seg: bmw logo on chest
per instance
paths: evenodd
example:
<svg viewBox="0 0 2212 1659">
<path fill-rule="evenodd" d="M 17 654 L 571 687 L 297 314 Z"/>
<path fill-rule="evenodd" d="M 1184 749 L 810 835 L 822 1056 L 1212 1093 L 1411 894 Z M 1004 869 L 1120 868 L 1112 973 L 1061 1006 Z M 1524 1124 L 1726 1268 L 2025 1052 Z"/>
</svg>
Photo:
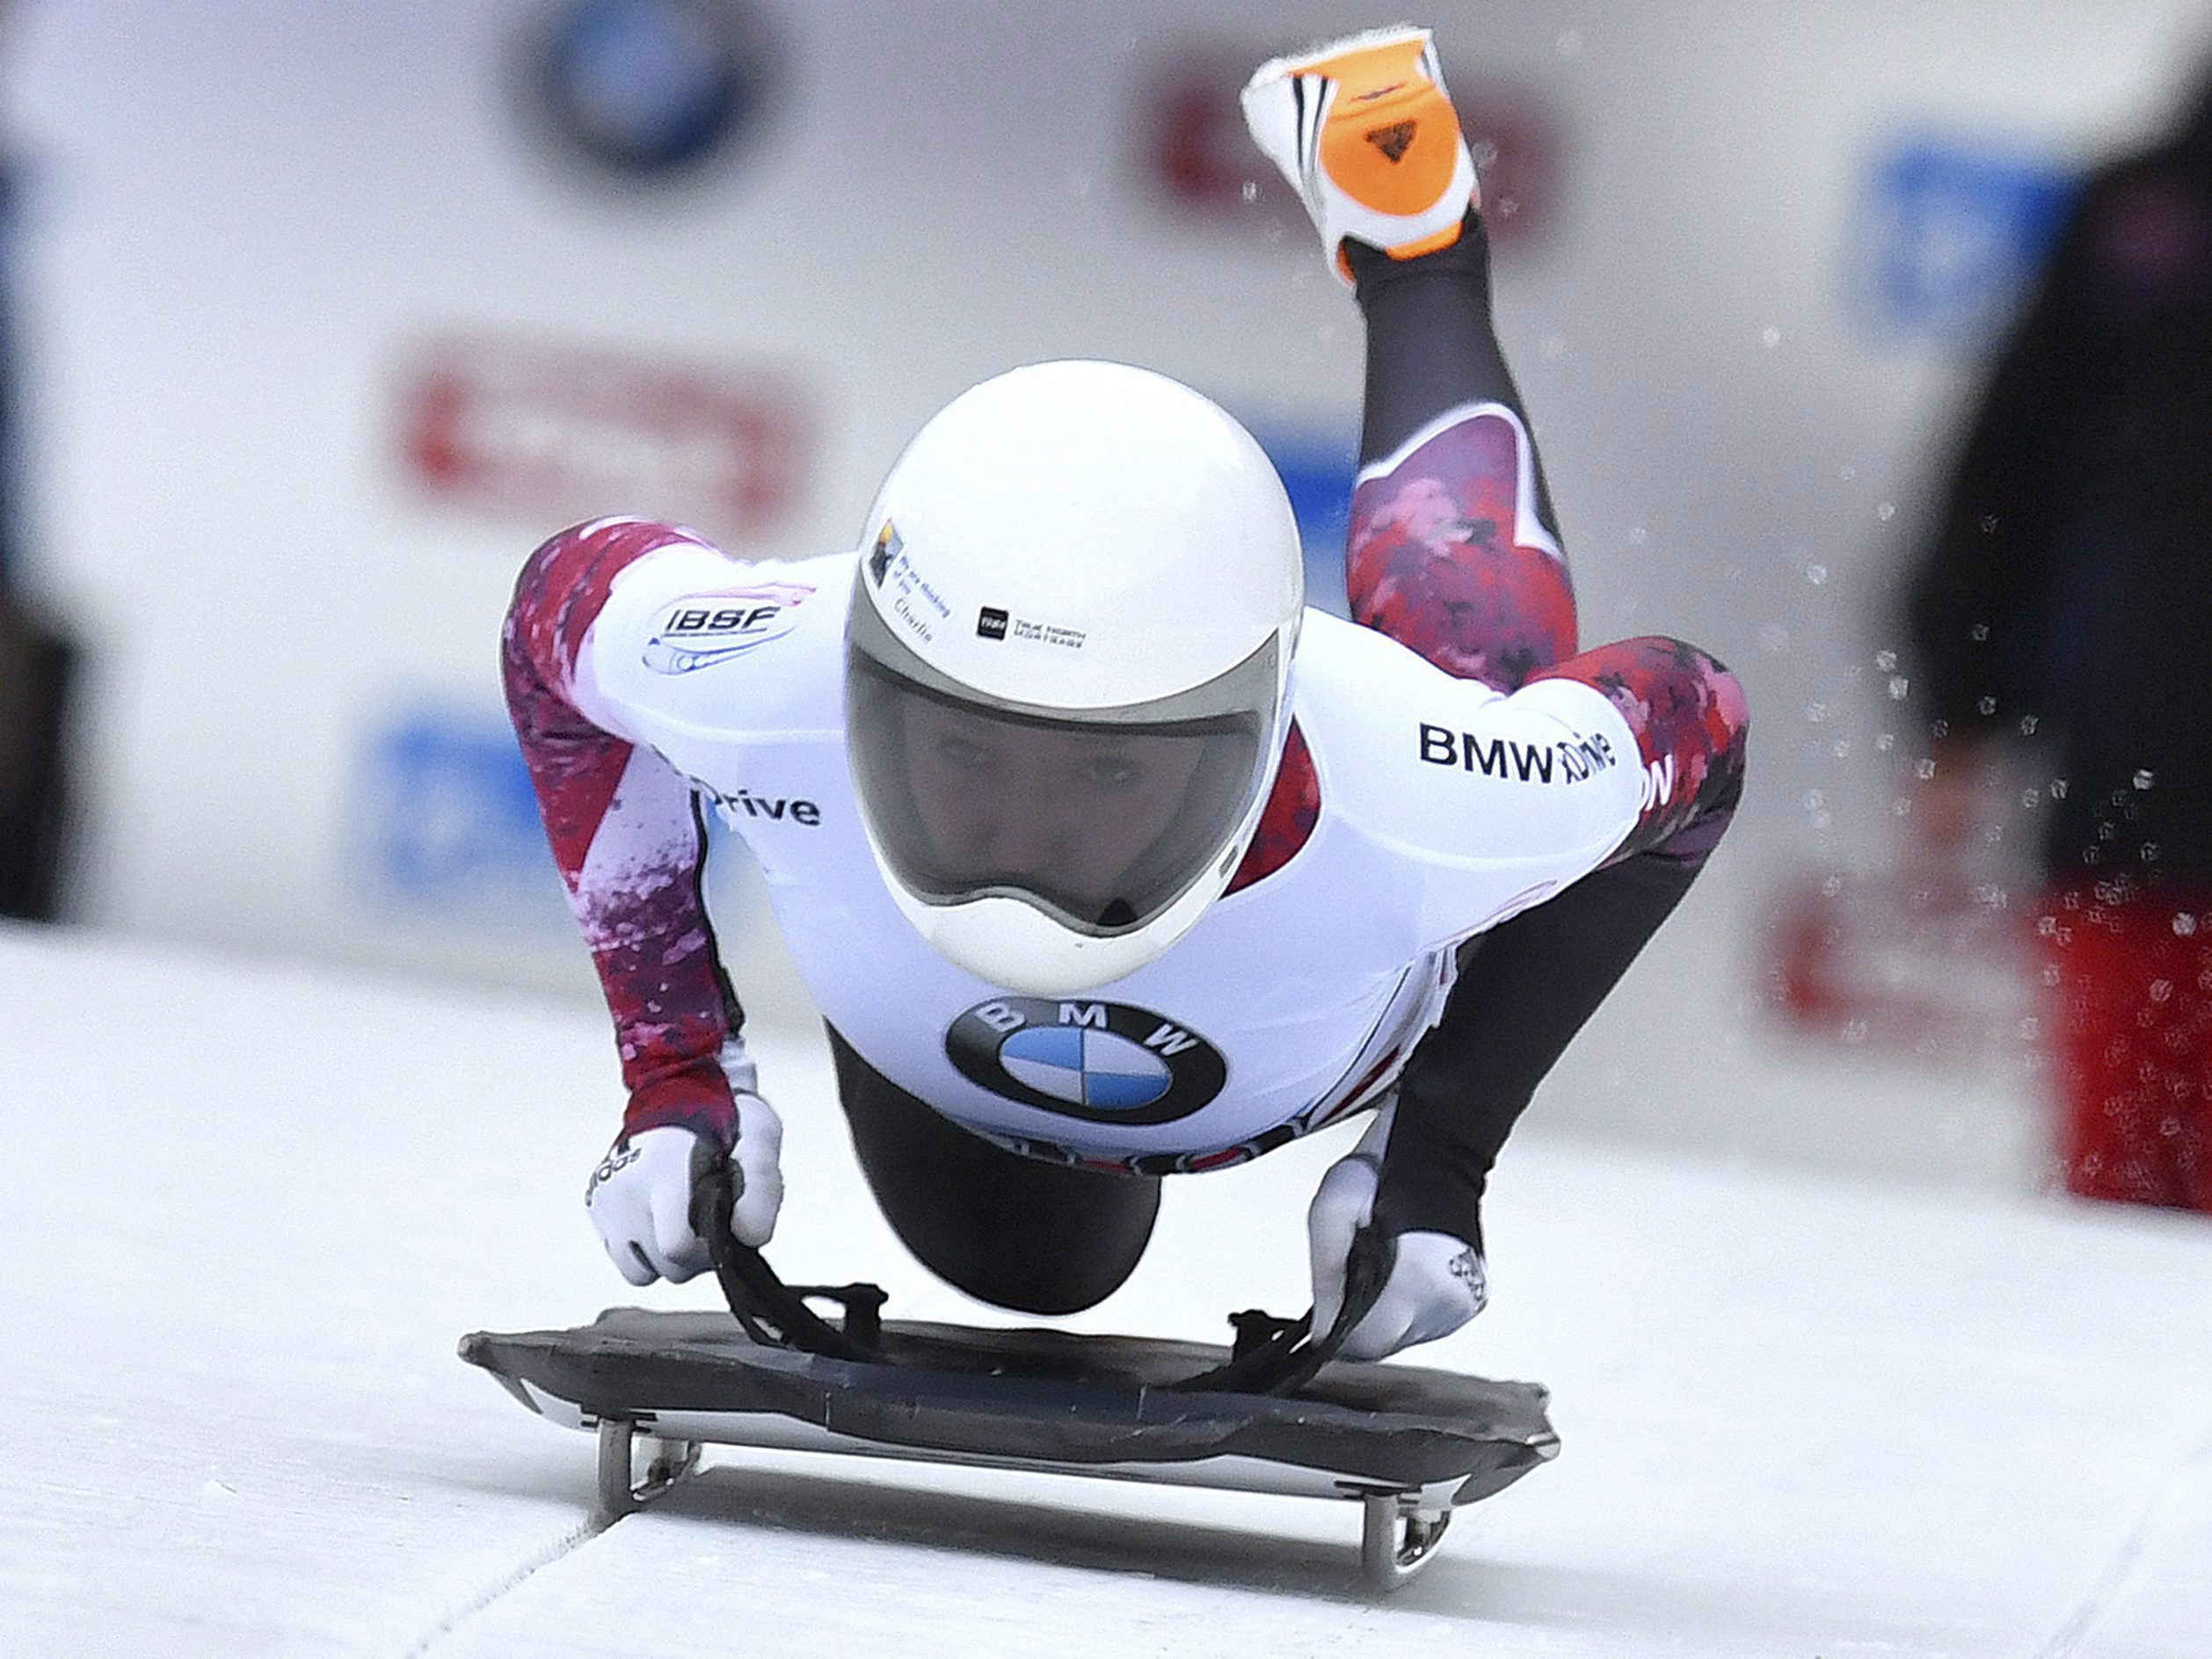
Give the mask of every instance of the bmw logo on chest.
<svg viewBox="0 0 2212 1659">
<path fill-rule="evenodd" d="M 1219 1095 L 1226 1081 L 1226 1063 L 1218 1049 L 1198 1035 L 1146 1008 L 1095 1000 L 1008 996 L 979 1004 L 960 1015 L 947 1032 L 945 1051 L 957 1070 L 987 1092 L 1062 1116 L 1100 1124 L 1158 1124 L 1193 1115 Z"/>
</svg>

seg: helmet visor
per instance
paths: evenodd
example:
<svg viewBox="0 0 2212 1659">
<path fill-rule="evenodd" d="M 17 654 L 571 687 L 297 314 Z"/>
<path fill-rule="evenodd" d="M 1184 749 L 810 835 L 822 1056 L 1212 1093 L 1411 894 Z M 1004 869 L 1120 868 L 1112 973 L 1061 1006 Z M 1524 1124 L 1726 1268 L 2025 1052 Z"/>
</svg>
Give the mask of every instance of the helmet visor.
<svg viewBox="0 0 2212 1659">
<path fill-rule="evenodd" d="M 1225 855 L 1260 785 L 1276 693 L 1273 642 L 1214 684 L 1146 709 L 1045 712 L 999 703 L 901 672 L 860 646 L 858 625 L 848 676 L 848 742 L 857 790 L 883 855 L 896 878 L 923 902 L 947 906 L 994 894 L 1026 900 L 1075 931 L 1104 937 L 1138 928 L 1167 909 Z"/>
</svg>

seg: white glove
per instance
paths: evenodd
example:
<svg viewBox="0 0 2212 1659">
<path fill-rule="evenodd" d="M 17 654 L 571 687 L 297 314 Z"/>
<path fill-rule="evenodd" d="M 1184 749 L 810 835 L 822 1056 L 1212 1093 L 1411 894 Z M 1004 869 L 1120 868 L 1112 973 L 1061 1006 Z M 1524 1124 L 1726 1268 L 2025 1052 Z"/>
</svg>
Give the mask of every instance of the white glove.
<svg viewBox="0 0 2212 1659">
<path fill-rule="evenodd" d="M 694 1192 L 714 1155 L 708 1143 L 681 1126 L 665 1126 L 620 1138 L 594 1170 L 587 1188 L 586 1205 L 610 1258 L 629 1283 L 643 1287 L 661 1277 L 680 1284 L 712 1266 L 708 1244 L 692 1227 L 691 1212 Z M 779 1159 L 782 1126 L 775 1110 L 755 1094 L 737 1094 L 738 1133 L 730 1157 L 735 1196 L 730 1230 L 738 1241 L 758 1248 L 770 1240 L 783 1194 Z"/>
<path fill-rule="evenodd" d="M 1343 1357 L 1370 1361 L 1448 1335 L 1480 1313 L 1488 1300 L 1484 1260 L 1471 1244 L 1455 1236 L 1433 1231 L 1414 1231 L 1396 1235 L 1390 1271 L 1372 1306 L 1352 1328 L 1340 1351 Z M 1308 1237 L 1314 1298 L 1313 1328 L 1318 1336 L 1332 1328 L 1344 1299 L 1348 1262 L 1357 1233 L 1371 1222 L 1391 1115 L 1386 1108 L 1352 1153 L 1329 1167 L 1308 1209 Z"/>
</svg>

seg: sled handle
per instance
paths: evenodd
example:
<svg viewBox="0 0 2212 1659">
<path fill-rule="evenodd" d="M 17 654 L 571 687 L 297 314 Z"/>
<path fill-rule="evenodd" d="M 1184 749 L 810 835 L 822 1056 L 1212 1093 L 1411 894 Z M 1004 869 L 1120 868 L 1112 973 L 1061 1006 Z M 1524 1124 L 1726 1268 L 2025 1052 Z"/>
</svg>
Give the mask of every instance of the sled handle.
<svg viewBox="0 0 2212 1659">
<path fill-rule="evenodd" d="M 1394 1258 L 1393 1241 L 1368 1227 L 1356 1233 L 1348 1261 L 1345 1298 L 1330 1328 L 1317 1337 L 1312 1335 L 1313 1311 L 1292 1321 L 1275 1321 L 1276 1328 L 1223 1364 L 1168 1386 L 1175 1392 L 1231 1392 L 1272 1394 L 1292 1393 L 1301 1387 L 1339 1353 L 1345 1340 L 1378 1299 Z M 1233 1317 L 1233 1322 L 1253 1320 L 1249 1313 Z"/>
<path fill-rule="evenodd" d="M 847 1361 L 897 1365 L 881 1346 L 880 1313 L 886 1294 L 876 1284 L 856 1284 L 840 1287 L 786 1285 L 759 1250 L 740 1243 L 729 1230 L 734 1197 L 726 1157 L 708 1165 L 694 1194 L 694 1230 L 707 1241 L 715 1273 L 732 1314 L 756 1342 Z M 1367 1227 L 1356 1233 L 1348 1261 L 1344 1300 L 1329 1330 L 1314 1338 L 1312 1310 L 1291 1321 L 1251 1313 L 1232 1316 L 1241 1336 L 1230 1360 L 1190 1377 L 1161 1386 L 1165 1391 L 1284 1394 L 1300 1388 L 1333 1358 L 1379 1294 L 1395 1255 L 1393 1240 Z M 809 1297 L 835 1299 L 847 1310 L 842 1327 L 826 1321 L 806 1304 Z M 1274 1328 L 1255 1341 L 1242 1340 L 1263 1321 Z"/>
<path fill-rule="evenodd" d="M 693 1194 L 694 1230 L 706 1240 L 715 1273 L 731 1313 L 754 1340 L 844 1360 L 886 1363 L 880 1347 L 880 1312 L 886 1295 L 877 1285 L 858 1284 L 841 1287 L 788 1287 L 757 1250 L 739 1241 L 730 1230 L 734 1198 L 727 1158 L 718 1158 L 708 1166 Z M 809 1294 L 838 1299 L 847 1310 L 843 1328 L 828 1323 L 806 1305 Z"/>
</svg>

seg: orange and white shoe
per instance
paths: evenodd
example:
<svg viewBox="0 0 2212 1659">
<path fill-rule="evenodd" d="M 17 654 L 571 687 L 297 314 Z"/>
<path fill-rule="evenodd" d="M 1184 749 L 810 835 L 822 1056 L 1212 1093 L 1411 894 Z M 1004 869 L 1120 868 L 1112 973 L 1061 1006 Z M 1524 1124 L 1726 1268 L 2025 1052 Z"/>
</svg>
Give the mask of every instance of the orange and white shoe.
<svg viewBox="0 0 2212 1659">
<path fill-rule="evenodd" d="M 1259 147 L 1300 193 L 1339 276 L 1351 280 L 1342 243 L 1354 237 L 1402 260 L 1451 245 L 1459 238 L 1466 211 L 1480 203 L 1475 171 L 1426 28 L 1400 27 L 1354 35 L 1260 67 L 1243 90 L 1241 102 L 1247 124 Z"/>
</svg>

